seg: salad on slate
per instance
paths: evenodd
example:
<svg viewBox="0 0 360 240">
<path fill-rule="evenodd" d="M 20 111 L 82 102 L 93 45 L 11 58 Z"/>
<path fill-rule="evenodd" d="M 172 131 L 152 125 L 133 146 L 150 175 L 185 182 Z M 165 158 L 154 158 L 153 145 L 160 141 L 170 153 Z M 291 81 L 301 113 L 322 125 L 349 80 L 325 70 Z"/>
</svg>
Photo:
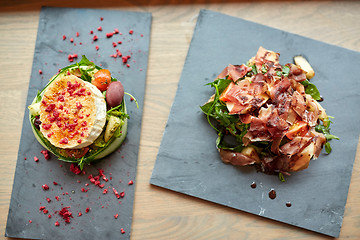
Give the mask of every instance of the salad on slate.
<svg viewBox="0 0 360 240">
<path fill-rule="evenodd" d="M 320 104 L 322 98 L 316 86 L 309 81 L 314 75 L 314 70 L 304 57 L 298 55 L 294 59 L 295 64 L 280 65 L 279 60 L 280 54 L 260 47 L 255 57 L 251 58 L 246 64 L 238 65 L 228 65 L 213 82 L 207 84 L 215 89 L 215 94 L 200 109 L 206 114 L 209 124 L 219 133 L 216 142 L 216 146 L 223 162 L 238 166 L 255 165 L 259 171 L 269 174 L 279 174 L 280 179 L 283 180 L 283 174 L 290 175 L 290 173 L 302 170 L 308 167 L 310 160 L 318 157 L 324 145 L 327 153 L 331 152 L 329 139 L 339 139 L 330 133 L 330 119 L 325 110 Z"/>
<path fill-rule="evenodd" d="M 61 69 L 58 74 L 52 77 L 43 90 L 39 91 L 29 108 L 29 117 L 34 135 L 41 145 L 58 157 L 62 161 L 77 163 L 82 170 L 85 164 L 88 164 L 104 157 L 116 150 L 122 143 L 126 137 L 127 129 L 127 121 L 129 117 L 124 99 L 124 93 L 135 99 L 128 93 L 124 92 L 124 88 L 121 82 L 112 77 L 109 70 L 100 68 L 83 56 L 80 62 Z"/>
</svg>

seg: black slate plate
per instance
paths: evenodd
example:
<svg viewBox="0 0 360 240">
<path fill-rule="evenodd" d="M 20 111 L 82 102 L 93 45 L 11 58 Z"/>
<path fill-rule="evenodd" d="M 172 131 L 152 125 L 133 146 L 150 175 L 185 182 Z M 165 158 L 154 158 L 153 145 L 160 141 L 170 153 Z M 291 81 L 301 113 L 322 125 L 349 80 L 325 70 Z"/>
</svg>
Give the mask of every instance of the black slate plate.
<svg viewBox="0 0 360 240">
<path fill-rule="evenodd" d="M 360 54 L 356 52 L 251 22 L 203 9 L 200 13 L 179 84 L 177 93 L 169 117 L 150 182 L 155 185 L 220 204 L 324 234 L 337 237 L 340 232 L 360 129 L 358 122 L 360 115 L 358 104 L 360 100 L 360 84 L 357 71 L 360 60 Z M 335 116 L 332 133 L 340 137 L 341 141 L 331 140 L 333 151 L 330 155 L 323 154 L 316 160 L 311 162 L 309 168 L 286 178 L 286 182 L 280 182 L 278 177 L 256 172 L 252 167 L 239 168 L 222 163 L 215 147 L 216 133 L 209 125 L 204 114 L 200 111 L 199 106 L 206 102 L 214 90 L 204 84 L 211 81 L 229 64 L 242 64 L 257 53 L 259 45 L 280 53 L 280 63 L 284 64 L 292 61 L 293 56 L 300 54 L 305 55 L 317 73 L 312 81 L 317 86 L 325 100 L 322 104 L 330 116 Z M 273 200 L 269 198 L 268 193 L 274 187 L 278 196 Z M 251 182 L 257 182 L 257 188 L 251 188 Z M 285 206 L 288 201 L 293 205 L 290 207 Z"/>
<path fill-rule="evenodd" d="M 46 84 L 49 78 L 61 68 L 71 64 L 68 60 L 68 54 L 78 54 L 78 62 L 83 54 L 97 65 L 110 70 L 113 76 L 122 82 L 126 92 L 131 93 L 139 101 L 139 108 L 126 96 L 129 118 L 128 125 L 128 133 L 123 145 L 115 152 L 107 157 L 97 164 L 85 167 L 85 174 L 76 175 L 70 171 L 70 164 L 59 161 L 53 155 L 49 161 L 39 152 L 43 149 L 33 135 L 28 118 L 28 109 L 25 113 L 11 200 L 5 235 L 9 237 L 40 239 L 130 239 L 135 184 L 129 184 L 129 180 L 135 182 L 142 115 L 148 58 L 151 20 L 151 13 L 145 13 L 84 9 L 53 8 L 45 7 L 41 9 L 37 39 L 26 106 L 30 104 L 36 95 Z M 98 169 L 103 169 L 108 181 L 100 178 L 100 185 L 104 184 L 103 189 L 90 182 L 89 175 L 99 175 Z M 70 223 L 66 223 L 59 214 L 60 209 L 67 207 L 73 216 Z M 116 53 L 116 49 L 120 50 L 124 56 L 131 55 L 127 63 L 129 67 L 122 62 L 122 58 L 116 58 L 109 56 Z M 115 28 L 120 31 L 110 38 L 106 38 L 106 33 L 113 32 Z M 113 188 L 119 193 L 124 192 L 124 196 L 118 199 L 114 193 Z M 41 186 L 46 184 L 50 187 L 46 192 Z M 38 210 L 43 206 L 49 213 Z M 39 162 L 34 162 L 34 156 L 39 157 Z M 93 40 L 95 34 L 98 38 L 97 42 Z M 108 194 L 103 194 L 104 189 L 108 190 Z M 56 221 L 60 222 L 60 226 L 55 226 Z M 102 31 L 98 31 L 97 27 L 102 27 Z M 115 48 L 113 42 L 118 43 Z M 88 207 L 90 211 L 86 213 Z M 81 211 L 82 216 L 78 216 Z M 117 219 L 113 216 L 118 215 Z"/>
</svg>

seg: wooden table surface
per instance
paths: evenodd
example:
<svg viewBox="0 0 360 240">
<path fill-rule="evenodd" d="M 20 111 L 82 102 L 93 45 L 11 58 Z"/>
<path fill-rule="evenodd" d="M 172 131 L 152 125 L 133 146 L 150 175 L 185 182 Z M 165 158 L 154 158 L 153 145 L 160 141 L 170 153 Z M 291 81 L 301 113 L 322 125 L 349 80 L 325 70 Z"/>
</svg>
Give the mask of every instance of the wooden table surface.
<svg viewBox="0 0 360 240">
<path fill-rule="evenodd" d="M 143 0 L 99 1 L 88 0 L 86 4 L 71 0 L 38 1 L 18 0 L 0 1 L 0 167 L 0 239 L 6 239 L 4 235 L 10 200 L 27 94 L 36 38 L 40 9 L 41 5 L 64 7 L 81 7 L 152 12 L 153 16 L 150 49 L 149 63 L 140 146 L 131 239 L 306 239 L 331 239 L 322 235 L 201 200 L 149 185 L 149 181 L 170 109 L 176 92 L 177 86 L 199 12 L 203 8 L 220 12 L 270 26 L 360 52 L 360 2 L 352 1 L 341 2 L 333 1 L 229 1 L 211 0 L 197 1 L 193 0 L 181 1 L 156 0 L 147 2 Z M 357 151 L 343 222 L 340 239 L 360 239 L 360 155 Z M 165 78 L 167 83 L 163 84 Z"/>
</svg>

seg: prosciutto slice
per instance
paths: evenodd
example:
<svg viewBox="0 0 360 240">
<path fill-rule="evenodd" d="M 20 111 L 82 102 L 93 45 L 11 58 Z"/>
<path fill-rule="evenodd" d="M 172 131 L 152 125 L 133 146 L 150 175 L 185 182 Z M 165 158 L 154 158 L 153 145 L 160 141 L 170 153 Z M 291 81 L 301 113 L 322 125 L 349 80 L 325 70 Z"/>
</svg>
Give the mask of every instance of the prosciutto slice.
<svg viewBox="0 0 360 240">
<path fill-rule="evenodd" d="M 260 47 L 255 57 L 249 60 L 249 66 L 243 65 L 235 65 L 229 64 L 217 77 L 222 79 L 227 77 L 232 80 L 219 97 L 221 103 L 226 105 L 230 115 L 238 115 L 239 124 L 249 124 L 246 134 L 242 137 L 242 144 L 253 153 L 260 156 L 255 159 L 245 151 L 241 153 L 225 149 L 218 149 L 222 161 L 238 166 L 255 164 L 260 167 L 262 171 L 268 173 L 281 172 L 287 174 L 292 171 L 298 171 L 306 168 L 312 158 L 318 157 L 326 140 L 324 135 L 315 131 L 314 127 L 327 117 L 325 111 L 318 102 L 305 92 L 305 87 L 301 82 L 306 80 L 306 73 L 299 67 L 293 64 L 285 64 L 289 69 L 289 74 L 285 73 L 285 67 L 279 64 L 279 54 Z M 255 152 L 262 148 L 266 149 L 266 154 L 259 154 Z M 255 65 L 257 74 L 251 69 Z M 233 135 L 239 136 L 231 131 Z"/>
<path fill-rule="evenodd" d="M 229 150 L 219 149 L 219 153 L 221 158 L 223 162 L 227 163 L 231 163 L 232 165 L 239 166 L 244 166 L 254 164 L 256 161 L 256 159 L 251 158 L 242 153 Z"/>
<path fill-rule="evenodd" d="M 252 71 L 252 68 L 247 66 L 243 64 L 239 65 L 235 65 L 229 64 L 217 77 L 217 79 L 223 79 L 227 77 L 228 76 L 235 82 L 241 78 L 243 78 L 248 72 Z"/>
</svg>

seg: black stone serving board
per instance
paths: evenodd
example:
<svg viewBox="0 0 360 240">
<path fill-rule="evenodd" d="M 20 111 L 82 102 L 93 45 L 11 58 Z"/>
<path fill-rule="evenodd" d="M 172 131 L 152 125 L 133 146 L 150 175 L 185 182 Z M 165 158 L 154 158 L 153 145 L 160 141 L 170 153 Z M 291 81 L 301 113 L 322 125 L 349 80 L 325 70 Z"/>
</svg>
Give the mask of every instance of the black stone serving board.
<svg viewBox="0 0 360 240">
<path fill-rule="evenodd" d="M 185 63 L 174 102 L 167 123 L 150 182 L 151 184 L 230 207 L 334 237 L 339 236 L 359 137 L 360 127 L 359 123 L 360 113 L 358 106 L 360 99 L 360 83 L 357 70 L 360 62 L 360 54 L 356 52 L 241 19 L 206 10 L 201 10 Z M 223 163 L 220 159 L 215 146 L 217 135 L 208 123 L 206 117 L 200 110 L 199 106 L 205 103 L 214 92 L 206 83 L 210 82 L 229 64 L 243 64 L 255 54 L 260 46 L 280 53 L 280 63 L 293 62 L 294 55 L 303 54 L 312 65 L 316 73 L 312 81 L 318 88 L 324 99 L 322 104 L 329 115 L 333 116 L 332 133 L 340 137 L 341 141 L 331 140 L 333 152 L 329 155 L 322 153 L 318 159 L 311 162 L 308 169 L 293 174 L 282 183 L 276 175 L 267 175 L 257 171 L 252 167 L 236 167 Z M 273 200 L 269 198 L 268 193 L 272 188 L 276 190 L 278 196 Z M 257 188 L 251 188 L 252 182 L 257 182 Z M 291 207 L 285 206 L 288 201 L 292 203 Z"/>
<path fill-rule="evenodd" d="M 85 167 L 85 174 L 77 175 L 70 171 L 70 164 L 62 162 L 52 155 L 50 160 L 45 160 L 40 151 L 44 149 L 36 140 L 32 132 L 29 121 L 29 113 L 26 107 L 13 187 L 5 235 L 9 237 L 40 239 L 130 239 L 135 185 L 128 182 L 136 182 L 136 173 L 140 136 L 149 48 L 151 20 L 151 13 L 84 9 L 42 7 L 40 16 L 31 76 L 26 106 L 30 104 L 39 90 L 43 89 L 50 77 L 57 73 L 59 69 L 71 64 L 68 59 L 68 54 L 78 54 L 78 58 L 73 62 L 80 61 L 82 54 L 96 64 L 111 71 L 112 75 L 123 83 L 126 92 L 130 93 L 138 100 L 139 108 L 126 95 L 128 113 L 130 117 L 128 124 L 128 131 L 126 139 L 119 149 L 96 164 Z M 98 169 L 103 169 L 108 181 L 99 178 L 103 188 L 98 187 L 87 178 L 92 173 L 94 177 L 99 174 Z M 70 223 L 66 223 L 58 213 L 64 207 L 68 207 L 73 216 Z M 114 58 L 109 55 L 116 54 L 116 49 L 120 50 L 124 56 L 131 55 L 128 61 L 129 67 L 124 64 L 121 58 Z M 106 34 L 113 31 L 119 29 L 119 33 L 107 39 Z M 125 192 L 124 196 L 118 199 L 114 194 L 113 187 L 118 193 Z M 48 210 L 47 215 L 39 210 L 42 205 Z M 46 184 L 50 187 L 46 192 L 41 186 Z M 123 42 L 114 47 L 112 42 Z M 35 156 L 39 159 L 38 163 L 33 160 Z M 108 194 L 103 194 L 104 189 L 108 189 Z M 98 38 L 97 42 L 93 40 L 95 34 Z M 60 222 L 60 226 L 55 226 L 56 221 Z M 102 27 L 102 31 L 98 31 L 98 27 Z M 86 207 L 91 210 L 86 213 Z M 77 216 L 80 211 L 82 216 Z M 113 216 L 118 215 L 117 219 Z"/>
</svg>

